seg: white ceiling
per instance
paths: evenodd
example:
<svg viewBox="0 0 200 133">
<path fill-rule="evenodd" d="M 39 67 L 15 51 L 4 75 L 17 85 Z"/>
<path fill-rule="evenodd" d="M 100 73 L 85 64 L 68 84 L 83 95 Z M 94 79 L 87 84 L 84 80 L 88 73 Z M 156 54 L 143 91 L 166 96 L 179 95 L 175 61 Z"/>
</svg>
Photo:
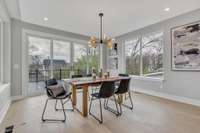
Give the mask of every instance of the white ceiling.
<svg viewBox="0 0 200 133">
<path fill-rule="evenodd" d="M 40 25 L 54 28 L 85 35 L 99 35 L 99 20 L 98 13 L 101 12 L 105 13 L 104 20 L 104 33 L 109 36 L 118 36 L 123 34 L 146 26 L 181 14 L 200 8 L 200 0 L 6 0 L 7 5 L 11 16 L 22 20 L 28 22 Z M 171 9 L 169 12 L 162 11 L 168 7 Z M 43 17 L 47 17 L 49 20 L 44 22 Z"/>
</svg>

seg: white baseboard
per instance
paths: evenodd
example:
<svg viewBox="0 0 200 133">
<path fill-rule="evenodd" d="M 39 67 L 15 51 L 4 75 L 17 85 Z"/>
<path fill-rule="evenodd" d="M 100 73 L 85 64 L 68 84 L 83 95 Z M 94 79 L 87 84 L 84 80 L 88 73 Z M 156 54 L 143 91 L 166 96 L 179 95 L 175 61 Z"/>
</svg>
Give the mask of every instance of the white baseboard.
<svg viewBox="0 0 200 133">
<path fill-rule="evenodd" d="M 11 99 L 12 101 L 16 101 L 19 100 L 24 99 L 24 96 L 20 95 L 18 96 L 12 96 Z"/>
<path fill-rule="evenodd" d="M 177 96 L 165 93 L 155 91 L 143 89 L 136 89 L 133 91 L 138 92 L 150 95 L 159 97 L 175 101 L 183 103 L 189 104 L 200 107 L 200 100 L 193 99 L 185 97 Z"/>
<path fill-rule="evenodd" d="M 4 106 L 0 112 L 0 124 L 1 124 L 10 106 L 11 102 L 11 100 L 8 100 L 6 104 Z"/>
</svg>

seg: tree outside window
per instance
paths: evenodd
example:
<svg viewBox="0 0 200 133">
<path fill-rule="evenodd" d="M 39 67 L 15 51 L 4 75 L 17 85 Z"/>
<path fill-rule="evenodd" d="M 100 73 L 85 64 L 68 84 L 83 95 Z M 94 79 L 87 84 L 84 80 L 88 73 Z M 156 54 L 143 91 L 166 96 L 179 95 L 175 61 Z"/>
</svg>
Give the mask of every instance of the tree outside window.
<svg viewBox="0 0 200 133">
<path fill-rule="evenodd" d="M 126 63 L 126 72 L 133 75 L 140 75 L 140 41 L 137 37 L 136 39 L 129 41 L 125 43 L 125 47 Z"/>
<path fill-rule="evenodd" d="M 126 71 L 128 74 L 137 75 L 151 76 L 155 77 L 160 77 L 162 76 L 163 66 L 163 33 L 161 32 L 159 33 L 153 34 L 130 40 L 125 42 L 125 47 L 126 67 Z"/>
<path fill-rule="evenodd" d="M 82 74 L 84 75 L 88 73 L 91 73 L 92 68 L 96 68 L 94 69 L 98 70 L 99 62 L 99 48 L 93 49 L 95 48 L 88 48 L 87 45 L 79 44 L 74 44 L 74 61 L 73 68 L 76 74 L 77 73 Z"/>
<path fill-rule="evenodd" d="M 149 35 L 151 36 L 146 36 L 142 38 L 142 63 L 143 75 L 152 73 L 161 72 L 163 71 L 163 41 L 162 39 L 163 33 L 157 33 L 159 34 Z"/>
</svg>

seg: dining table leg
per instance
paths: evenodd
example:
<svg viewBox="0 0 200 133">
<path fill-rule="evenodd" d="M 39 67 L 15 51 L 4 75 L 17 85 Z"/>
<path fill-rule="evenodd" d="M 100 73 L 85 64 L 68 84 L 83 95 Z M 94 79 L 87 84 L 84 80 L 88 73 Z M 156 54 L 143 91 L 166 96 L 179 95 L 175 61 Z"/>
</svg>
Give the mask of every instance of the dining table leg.
<svg viewBox="0 0 200 133">
<path fill-rule="evenodd" d="M 72 86 L 72 101 L 73 109 L 75 109 L 77 104 L 77 91 L 76 86 Z"/>
<path fill-rule="evenodd" d="M 82 102 L 82 115 L 85 117 L 89 116 L 88 115 L 88 86 L 84 86 L 83 89 L 83 94 L 82 99 L 83 97 Z"/>
</svg>

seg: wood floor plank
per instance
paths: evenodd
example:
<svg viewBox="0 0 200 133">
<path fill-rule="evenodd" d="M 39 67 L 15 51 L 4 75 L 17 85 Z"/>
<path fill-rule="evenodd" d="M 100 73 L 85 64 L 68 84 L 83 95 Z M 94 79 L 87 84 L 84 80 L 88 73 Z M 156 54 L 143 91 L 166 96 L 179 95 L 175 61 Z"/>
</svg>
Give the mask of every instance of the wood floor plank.
<svg viewBox="0 0 200 133">
<path fill-rule="evenodd" d="M 12 103 L 12 104 L 3 122 L 0 126 L 0 132 L 4 133 L 4 128 L 10 125 L 14 124 L 14 133 L 67 133 L 65 132 L 72 133 L 200 133 L 200 127 L 199 125 L 200 121 L 200 108 L 193 106 L 176 102 L 155 97 L 142 94 L 133 94 L 134 110 L 123 108 L 123 116 L 117 117 L 111 113 L 103 109 L 104 124 L 100 124 L 94 119 L 90 115 L 84 118 L 77 112 L 66 112 L 67 116 L 67 119 L 65 123 L 43 123 L 41 120 L 42 111 L 45 103 L 46 96 L 40 96 L 28 98 L 23 100 Z M 55 101 L 50 101 L 48 107 L 47 111 L 46 116 L 53 117 L 62 118 L 63 115 L 61 111 L 55 112 L 54 109 L 54 105 Z M 94 104 L 93 112 L 99 115 L 99 105 L 97 101 Z M 115 107 L 113 102 L 109 102 L 111 107 Z M 77 98 L 77 102 L 80 102 L 81 98 Z M 126 103 L 129 104 L 129 100 L 127 99 Z M 70 104 L 68 106 L 72 107 Z"/>
</svg>

